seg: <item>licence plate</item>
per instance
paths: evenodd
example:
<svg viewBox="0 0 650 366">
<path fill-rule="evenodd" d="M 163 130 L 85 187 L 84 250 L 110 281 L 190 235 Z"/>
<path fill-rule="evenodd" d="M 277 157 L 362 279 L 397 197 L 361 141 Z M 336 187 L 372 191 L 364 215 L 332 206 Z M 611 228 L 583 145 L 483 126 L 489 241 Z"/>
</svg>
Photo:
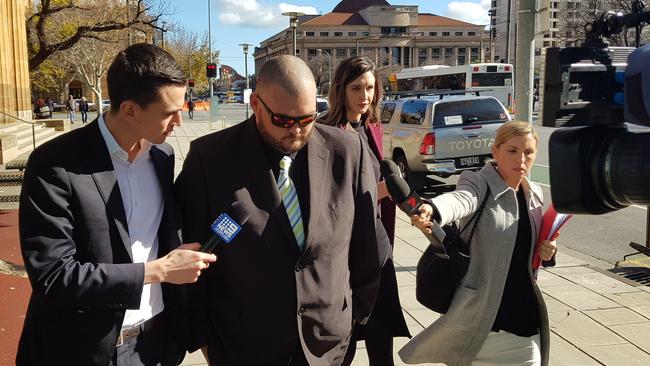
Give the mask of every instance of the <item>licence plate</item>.
<svg viewBox="0 0 650 366">
<path fill-rule="evenodd" d="M 479 157 L 477 156 L 473 156 L 475 157 L 464 157 L 459 159 L 459 161 L 460 165 L 465 167 L 470 166 L 474 166 L 479 165 Z"/>
</svg>

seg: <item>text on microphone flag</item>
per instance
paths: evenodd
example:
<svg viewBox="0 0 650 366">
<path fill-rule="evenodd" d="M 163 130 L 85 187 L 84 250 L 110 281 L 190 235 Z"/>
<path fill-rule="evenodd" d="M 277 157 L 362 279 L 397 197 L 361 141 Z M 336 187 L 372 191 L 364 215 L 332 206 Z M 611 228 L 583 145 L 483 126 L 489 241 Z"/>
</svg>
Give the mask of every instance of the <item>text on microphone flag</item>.
<svg viewBox="0 0 650 366">
<path fill-rule="evenodd" d="M 216 219 L 211 226 L 211 230 L 221 238 L 224 242 L 229 243 L 235 238 L 241 229 L 241 226 L 226 213 L 222 213 Z"/>
</svg>

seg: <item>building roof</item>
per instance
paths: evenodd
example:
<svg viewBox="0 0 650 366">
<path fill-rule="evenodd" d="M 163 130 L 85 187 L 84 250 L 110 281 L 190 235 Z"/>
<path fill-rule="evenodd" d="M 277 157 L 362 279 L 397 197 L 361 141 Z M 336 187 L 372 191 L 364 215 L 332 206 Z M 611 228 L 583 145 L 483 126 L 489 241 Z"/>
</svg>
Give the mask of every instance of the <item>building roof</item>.
<svg viewBox="0 0 650 366">
<path fill-rule="evenodd" d="M 388 2 L 384 0 L 341 0 L 332 11 L 334 13 L 355 13 L 368 7 L 377 5 L 384 6 L 391 6 Z"/>
<path fill-rule="evenodd" d="M 470 23 L 450 18 L 429 13 L 418 13 L 418 26 L 479 26 L 476 24 Z"/>
<path fill-rule="evenodd" d="M 350 25 L 367 25 L 367 23 L 363 17 L 358 13 L 352 13 L 348 12 L 344 13 L 336 12 L 332 12 L 323 15 L 315 17 L 302 23 L 303 25 L 312 26 L 327 26 Z M 418 13 L 418 26 L 481 26 L 476 24 L 466 22 L 446 17 L 428 13 Z"/>
<path fill-rule="evenodd" d="M 367 25 L 367 23 L 363 17 L 357 13 L 348 13 L 332 12 L 309 20 L 302 23 L 303 25 L 318 26 L 350 25 Z"/>
</svg>

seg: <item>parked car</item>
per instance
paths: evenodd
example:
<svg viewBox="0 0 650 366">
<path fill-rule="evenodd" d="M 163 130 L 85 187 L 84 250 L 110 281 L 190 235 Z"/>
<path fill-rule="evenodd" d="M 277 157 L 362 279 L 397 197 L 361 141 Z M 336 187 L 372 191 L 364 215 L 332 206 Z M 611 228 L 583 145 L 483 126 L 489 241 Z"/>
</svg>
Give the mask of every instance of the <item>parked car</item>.
<svg viewBox="0 0 650 366">
<path fill-rule="evenodd" d="M 101 101 L 102 112 L 108 111 L 110 109 L 111 103 L 110 105 L 110 101 L 111 100 L 105 99 Z"/>
<path fill-rule="evenodd" d="M 381 106 L 381 121 L 384 125 L 385 136 L 383 146 L 385 156 L 393 159 L 400 169 L 402 174 L 412 187 L 417 190 L 424 188 L 427 175 L 433 174 L 444 178 L 460 173 L 465 170 L 479 170 L 491 156 L 491 150 L 496 134 L 496 130 L 505 122 L 510 120 L 510 116 L 504 106 L 495 97 L 481 96 L 454 95 L 445 97 L 439 96 L 424 96 L 420 98 L 410 98 L 382 101 Z"/>
<path fill-rule="evenodd" d="M 316 99 L 317 113 L 319 115 L 321 115 L 325 113 L 329 108 L 329 104 L 327 99 L 322 97 L 317 97 Z"/>
</svg>

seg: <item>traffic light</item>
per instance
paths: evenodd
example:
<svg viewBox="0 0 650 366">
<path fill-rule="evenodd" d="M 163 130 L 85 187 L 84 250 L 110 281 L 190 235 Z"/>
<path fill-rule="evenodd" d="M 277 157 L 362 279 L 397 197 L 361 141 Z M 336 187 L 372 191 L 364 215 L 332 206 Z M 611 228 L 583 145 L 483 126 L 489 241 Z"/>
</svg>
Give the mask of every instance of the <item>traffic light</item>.
<svg viewBox="0 0 650 366">
<path fill-rule="evenodd" d="M 213 78 L 217 77 L 217 68 L 216 63 L 208 63 L 206 66 L 206 74 L 208 78 Z"/>
<path fill-rule="evenodd" d="M 494 28 L 492 30 L 492 38 L 496 38 L 497 36 L 497 30 L 498 29 Z"/>
<path fill-rule="evenodd" d="M 193 88 L 195 83 L 194 80 L 195 79 L 189 79 L 188 82 L 188 86 L 191 88 Z"/>
</svg>

